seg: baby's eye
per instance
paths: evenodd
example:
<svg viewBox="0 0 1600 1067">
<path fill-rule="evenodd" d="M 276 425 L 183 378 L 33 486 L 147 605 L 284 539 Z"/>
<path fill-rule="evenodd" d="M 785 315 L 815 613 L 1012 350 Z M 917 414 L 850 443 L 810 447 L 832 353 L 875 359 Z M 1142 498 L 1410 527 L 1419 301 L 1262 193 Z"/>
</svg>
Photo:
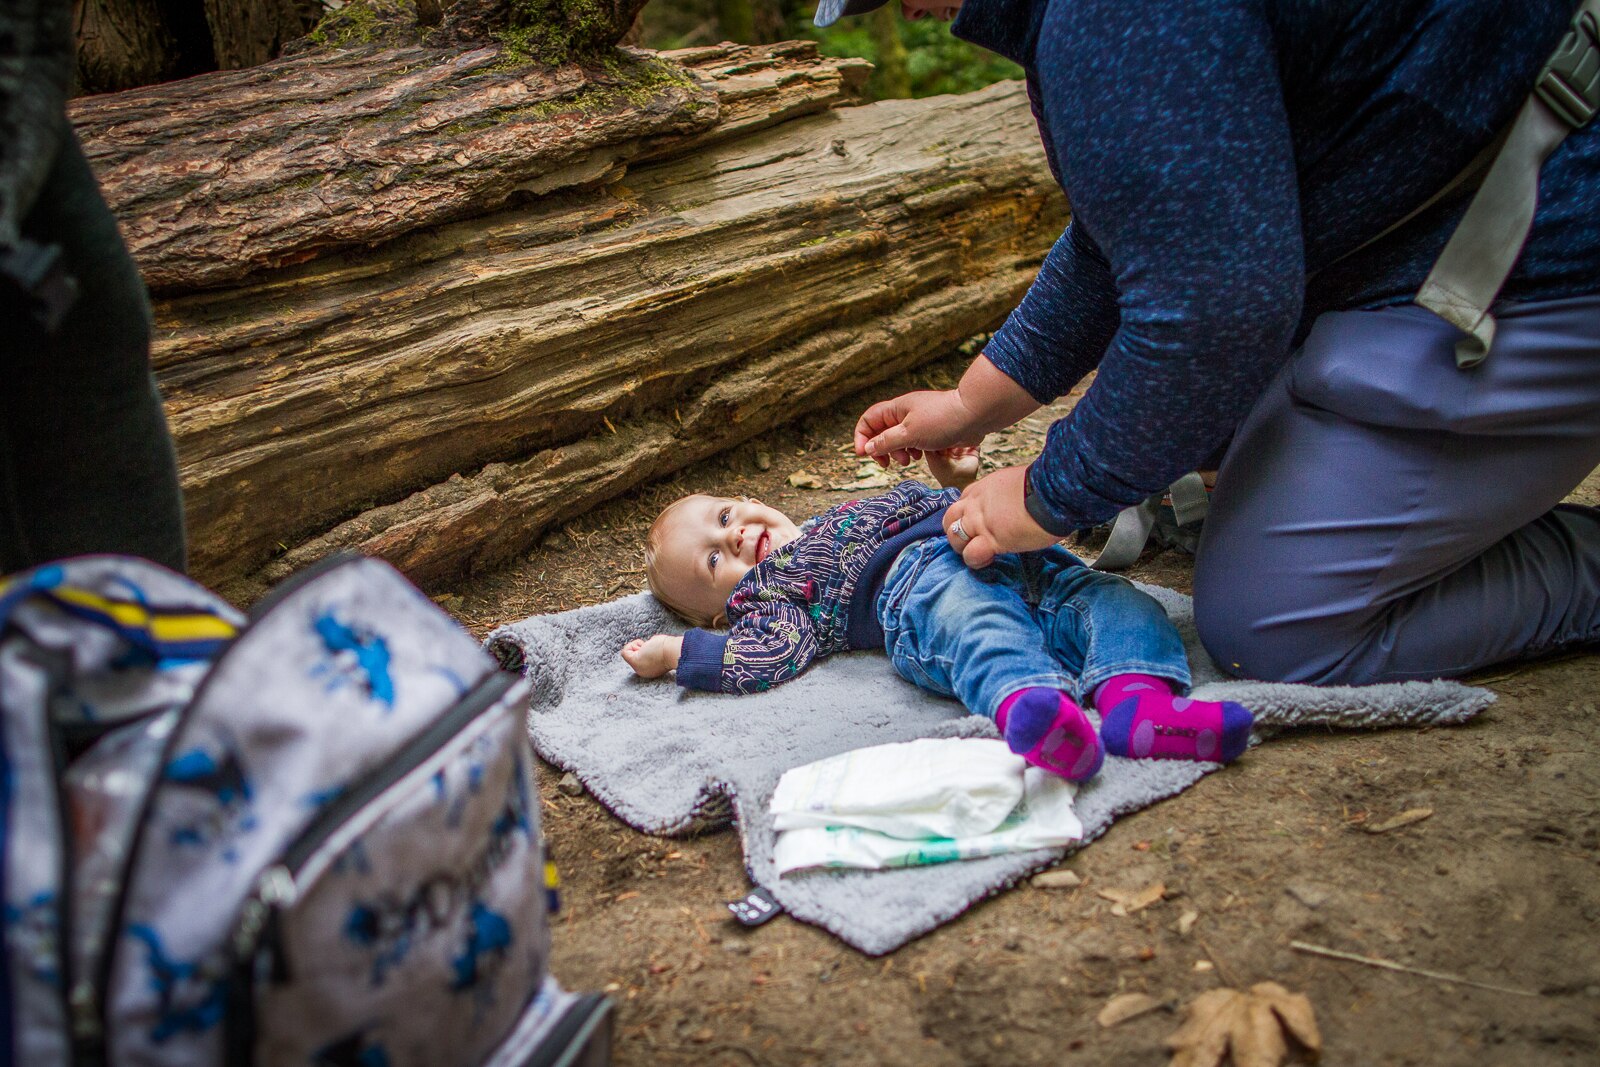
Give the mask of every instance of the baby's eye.
<svg viewBox="0 0 1600 1067">
<path fill-rule="evenodd" d="M 727 526 L 730 520 L 731 512 L 731 508 L 724 508 L 719 514 L 719 524 L 723 526 Z"/>
<path fill-rule="evenodd" d="M 714 572 L 717 565 L 720 561 L 720 551 L 713 551 L 708 558 L 708 567 Z"/>
</svg>

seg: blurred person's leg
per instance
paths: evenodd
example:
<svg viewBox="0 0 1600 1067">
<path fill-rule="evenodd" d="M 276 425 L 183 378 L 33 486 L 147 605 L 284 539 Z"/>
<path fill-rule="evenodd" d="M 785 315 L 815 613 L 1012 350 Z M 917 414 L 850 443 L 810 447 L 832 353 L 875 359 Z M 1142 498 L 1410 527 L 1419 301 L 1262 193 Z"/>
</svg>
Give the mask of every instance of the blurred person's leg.
<svg viewBox="0 0 1600 1067">
<path fill-rule="evenodd" d="M 150 316 L 146 291 L 75 138 L 68 132 L 46 183 L 23 224 L 24 236 L 43 245 L 60 244 L 66 270 L 77 279 L 80 293 L 56 331 L 47 333 L 13 290 L 0 291 L 0 571 L 13 571 L 55 558 L 107 551 L 143 556 L 177 570 L 185 569 L 184 527 L 174 450 L 149 362 Z"/>
</svg>

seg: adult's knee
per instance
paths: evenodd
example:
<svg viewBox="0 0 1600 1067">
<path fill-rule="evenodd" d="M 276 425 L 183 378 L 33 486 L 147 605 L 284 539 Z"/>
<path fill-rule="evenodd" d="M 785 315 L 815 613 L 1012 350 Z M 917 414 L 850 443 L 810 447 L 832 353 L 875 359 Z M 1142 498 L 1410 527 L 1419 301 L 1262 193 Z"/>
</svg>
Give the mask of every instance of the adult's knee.
<svg viewBox="0 0 1600 1067">
<path fill-rule="evenodd" d="M 1248 560 L 1215 554 L 1197 561 L 1194 585 L 1195 622 L 1201 642 L 1218 667 L 1235 676 L 1271 681 L 1322 684 L 1352 681 L 1346 674 L 1359 641 L 1352 620 L 1326 604 L 1311 603 L 1290 581 L 1274 581 L 1250 569 Z"/>
</svg>

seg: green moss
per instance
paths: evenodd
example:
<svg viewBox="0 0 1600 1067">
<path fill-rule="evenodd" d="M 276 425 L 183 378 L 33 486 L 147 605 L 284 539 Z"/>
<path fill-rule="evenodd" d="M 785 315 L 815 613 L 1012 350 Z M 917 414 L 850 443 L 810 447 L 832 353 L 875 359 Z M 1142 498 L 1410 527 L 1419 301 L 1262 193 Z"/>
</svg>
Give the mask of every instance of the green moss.
<svg viewBox="0 0 1600 1067">
<path fill-rule="evenodd" d="M 804 248 L 817 246 L 829 241 L 851 236 L 859 231 L 853 229 L 841 229 L 800 243 L 797 247 Z"/>
<path fill-rule="evenodd" d="M 510 0 L 510 26 L 496 35 L 508 59 L 524 62 L 537 62 L 555 65 L 588 57 L 610 47 L 626 28 L 613 26 L 614 11 L 598 0 Z"/>
<path fill-rule="evenodd" d="M 673 63 L 655 58 L 638 59 L 619 52 L 595 55 L 586 65 L 591 75 L 589 83 L 574 93 L 528 105 L 499 111 L 490 119 L 451 126 L 444 132 L 453 133 L 518 119 L 545 121 L 557 115 L 575 112 L 590 115 L 619 110 L 626 106 L 644 107 L 653 103 L 665 92 L 677 87 L 687 95 L 697 89 L 689 73 Z M 681 105 L 683 111 L 692 115 L 703 107 L 702 102 L 691 97 Z"/>
<path fill-rule="evenodd" d="M 416 43 L 416 12 L 414 0 L 354 0 L 337 10 L 330 12 L 319 21 L 308 36 L 318 45 L 333 48 L 349 48 L 372 44 L 398 45 Z"/>
</svg>

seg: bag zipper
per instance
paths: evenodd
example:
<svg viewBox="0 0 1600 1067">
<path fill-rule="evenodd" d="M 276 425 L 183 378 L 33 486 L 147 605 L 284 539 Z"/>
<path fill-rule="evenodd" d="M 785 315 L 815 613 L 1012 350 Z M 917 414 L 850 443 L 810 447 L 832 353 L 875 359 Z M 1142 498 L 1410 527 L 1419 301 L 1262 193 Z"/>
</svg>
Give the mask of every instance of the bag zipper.
<svg viewBox="0 0 1600 1067">
<path fill-rule="evenodd" d="M 253 606 L 246 619 L 227 646 L 218 655 L 180 713 L 162 751 L 156 774 L 144 796 L 121 867 L 117 895 L 113 905 L 95 975 L 75 979 L 66 995 L 71 1023 L 71 1055 L 77 1067 L 107 1067 L 105 991 L 109 988 L 114 955 L 125 919 L 129 876 L 143 839 L 162 770 L 171 762 L 192 709 L 199 705 L 222 665 L 244 636 L 274 607 L 295 592 L 330 571 L 366 558 L 349 551 L 335 554 L 305 568 L 285 580 Z"/>
<path fill-rule="evenodd" d="M 298 876 L 324 843 L 349 820 L 412 773 L 497 702 L 520 680 L 517 676 L 496 670 L 434 722 L 356 784 L 327 804 L 285 849 L 279 861 L 264 870 L 241 908 L 231 939 L 233 966 L 228 988 L 224 1062 L 235 1066 L 252 1063 L 256 1036 L 255 983 L 263 971 L 277 984 L 291 978 L 281 939 L 281 914 L 299 898 Z"/>
<path fill-rule="evenodd" d="M 96 1001 L 88 975 L 76 975 L 73 967 L 75 926 L 72 915 L 75 895 L 72 828 L 72 814 L 65 784 L 68 763 L 61 729 L 53 723 L 46 723 L 53 766 L 60 849 L 58 872 L 59 877 L 57 955 L 62 982 L 63 1007 L 68 1026 L 69 1046 L 75 1058 L 80 1037 L 93 1030 L 93 1009 Z"/>
</svg>

